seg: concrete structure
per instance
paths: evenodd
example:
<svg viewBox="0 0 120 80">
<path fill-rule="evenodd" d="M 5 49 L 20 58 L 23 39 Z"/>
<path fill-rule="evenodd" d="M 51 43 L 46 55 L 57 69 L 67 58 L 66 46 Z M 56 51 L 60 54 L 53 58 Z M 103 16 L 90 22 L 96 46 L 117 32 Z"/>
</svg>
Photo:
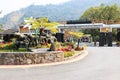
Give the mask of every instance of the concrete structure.
<svg viewBox="0 0 120 80">
<path fill-rule="evenodd" d="M 59 32 L 63 33 L 64 31 L 64 29 L 100 29 L 100 33 L 99 46 L 104 46 L 105 43 L 105 39 L 109 40 L 108 41 L 108 46 L 112 46 L 112 29 L 115 28 L 119 29 L 120 28 L 120 24 L 109 24 L 109 25 L 102 23 L 95 23 L 89 22 L 91 21 L 84 23 L 86 22 L 77 22 L 79 21 L 75 22 L 76 21 L 72 22 L 68 22 L 68 25 L 66 21 L 66 24 L 62 24 L 58 26 L 59 30 Z M 118 35 L 117 36 L 118 40 L 120 36 Z M 119 30 L 118 34 L 120 33 L 120 32 Z"/>
</svg>

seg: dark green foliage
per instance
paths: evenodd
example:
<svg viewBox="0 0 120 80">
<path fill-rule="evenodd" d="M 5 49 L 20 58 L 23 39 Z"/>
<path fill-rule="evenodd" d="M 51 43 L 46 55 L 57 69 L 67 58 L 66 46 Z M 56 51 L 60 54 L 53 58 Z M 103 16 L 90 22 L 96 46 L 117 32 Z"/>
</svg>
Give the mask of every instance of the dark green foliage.
<svg viewBox="0 0 120 80">
<path fill-rule="evenodd" d="M 117 29 L 112 29 L 112 39 L 113 41 L 117 41 Z"/>
<path fill-rule="evenodd" d="M 14 48 L 14 43 L 9 43 L 11 44 L 0 44 L 4 46 L 2 47 L 0 47 L 1 50 L 13 50 Z"/>
<path fill-rule="evenodd" d="M 91 7 L 85 11 L 81 17 L 79 18 L 82 20 L 101 20 L 106 21 L 104 20 L 111 21 L 119 21 L 120 19 L 120 14 L 119 16 L 120 12 L 120 8 L 117 4 L 111 5 L 106 5 L 102 4 L 99 6 L 95 7 Z"/>
<path fill-rule="evenodd" d="M 19 48 L 17 51 L 15 48 L 15 44 L 13 43 L 7 44 L 9 43 L 5 43 L 3 47 L 0 47 L 0 52 L 26 52 L 27 51 L 26 48 Z"/>
<path fill-rule="evenodd" d="M 116 45 L 120 47 L 120 41 L 117 41 Z"/>
<path fill-rule="evenodd" d="M 106 21 L 112 21 L 114 24 L 116 21 L 120 21 L 120 8 L 117 4 L 111 5 L 106 5 L 102 4 L 99 6 L 95 7 L 91 7 L 85 11 L 81 17 L 79 18 L 82 20 L 96 20 L 101 21 L 99 20 Z M 92 29 L 90 30 L 83 30 L 83 33 L 87 34 L 91 34 L 93 38 L 93 41 L 99 41 L 99 34 L 100 30 L 98 29 Z M 115 32 L 117 32 L 114 28 L 113 31 L 113 39 L 115 42 L 116 38 L 115 38 L 117 33 Z M 108 23 L 106 24 L 110 24 L 112 23 Z"/>
<path fill-rule="evenodd" d="M 100 29 L 84 29 L 83 32 L 85 34 L 91 34 L 92 38 L 93 38 L 93 41 L 99 41 L 99 37 Z"/>
<path fill-rule="evenodd" d="M 5 49 L 9 49 L 10 50 L 14 49 L 14 43 L 9 44 L 11 45 L 7 45 L 3 48 Z"/>
<path fill-rule="evenodd" d="M 3 26 L 4 25 L 0 24 L 0 32 L 3 32 L 4 31 Z"/>
<path fill-rule="evenodd" d="M 43 6 L 39 5 L 31 5 L 27 7 L 17 11 L 15 11 L 11 13 L 6 15 L 1 19 L 0 18 L 0 23 L 4 24 L 6 28 L 12 28 L 10 27 L 14 28 L 17 27 L 20 22 L 24 22 L 23 21 L 24 18 L 33 16 L 34 17 L 47 17 L 51 20 L 49 21 L 57 21 L 70 20 L 74 20 L 79 19 L 80 15 L 87 9 L 92 6 L 95 7 L 93 6 L 97 6 L 101 4 L 102 3 L 110 5 L 116 3 L 117 3 L 119 6 L 120 2 L 119 0 L 70 0 L 70 2 L 67 2 L 63 4 L 55 5 L 47 5 Z M 14 16 L 14 19 L 18 19 L 17 20 L 13 20 L 13 18 Z"/>
</svg>

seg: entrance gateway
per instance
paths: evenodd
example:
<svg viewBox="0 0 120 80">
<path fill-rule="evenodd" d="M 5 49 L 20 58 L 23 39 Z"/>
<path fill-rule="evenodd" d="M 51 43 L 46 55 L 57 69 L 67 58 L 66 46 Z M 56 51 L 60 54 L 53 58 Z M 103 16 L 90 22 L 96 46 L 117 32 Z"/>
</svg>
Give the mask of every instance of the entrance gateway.
<svg viewBox="0 0 120 80">
<path fill-rule="evenodd" d="M 120 35 L 120 29 L 119 31 L 120 27 L 120 24 L 109 24 L 109 25 L 102 23 L 93 23 L 90 21 L 69 21 L 65 23 L 58 26 L 59 30 L 59 32 L 63 32 L 64 29 L 100 29 L 100 33 L 99 37 L 100 35 L 99 42 L 99 46 L 104 46 L 105 44 L 105 39 L 109 40 L 107 41 L 108 45 L 108 46 L 112 46 L 112 30 L 113 28 L 117 28 L 118 30 L 117 37 L 117 41 L 118 39 L 119 41 L 120 37 L 119 33 Z"/>
</svg>

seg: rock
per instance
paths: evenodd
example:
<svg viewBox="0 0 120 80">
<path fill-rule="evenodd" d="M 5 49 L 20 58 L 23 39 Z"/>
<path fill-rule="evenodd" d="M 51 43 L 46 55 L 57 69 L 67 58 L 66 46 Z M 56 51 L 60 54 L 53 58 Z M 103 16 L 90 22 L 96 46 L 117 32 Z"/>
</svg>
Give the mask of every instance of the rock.
<svg viewBox="0 0 120 80">
<path fill-rule="evenodd" d="M 43 63 L 45 63 L 45 59 L 42 57 L 40 62 Z"/>
<path fill-rule="evenodd" d="M 28 64 L 34 64 L 47 63 L 59 61 L 63 61 L 64 57 L 63 53 L 55 51 L 50 51 L 46 52 L 38 52 L 40 53 L 33 52 L 33 55 L 31 52 L 29 53 L 30 52 L 26 53 L 21 53 L 23 52 L 17 53 L 1 53 L 0 56 L 0 65 L 28 65 L 26 64 L 30 65 Z"/>
<path fill-rule="evenodd" d="M 30 59 L 28 59 L 26 60 L 27 64 L 32 64 L 32 60 Z"/>
<path fill-rule="evenodd" d="M 59 58 L 61 57 L 61 54 L 56 54 L 56 57 Z"/>
<path fill-rule="evenodd" d="M 0 58 L 0 65 L 4 64 L 3 63 L 3 59 Z"/>
</svg>

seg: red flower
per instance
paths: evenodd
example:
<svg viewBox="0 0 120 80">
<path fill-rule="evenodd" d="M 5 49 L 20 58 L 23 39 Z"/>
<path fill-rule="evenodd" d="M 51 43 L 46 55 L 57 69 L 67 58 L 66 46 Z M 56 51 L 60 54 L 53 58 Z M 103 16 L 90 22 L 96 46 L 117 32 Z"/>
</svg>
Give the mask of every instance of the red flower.
<svg viewBox="0 0 120 80">
<path fill-rule="evenodd" d="M 6 43 L 2 42 L 2 46 L 3 45 Z"/>
<path fill-rule="evenodd" d="M 61 51 L 60 47 L 59 49 L 58 47 L 57 51 Z"/>
<path fill-rule="evenodd" d="M 4 47 L 4 44 L 6 43 L 2 42 L 1 45 L 1 47 Z"/>
<path fill-rule="evenodd" d="M 7 42 L 7 44 L 10 44 L 12 42 Z"/>
</svg>

